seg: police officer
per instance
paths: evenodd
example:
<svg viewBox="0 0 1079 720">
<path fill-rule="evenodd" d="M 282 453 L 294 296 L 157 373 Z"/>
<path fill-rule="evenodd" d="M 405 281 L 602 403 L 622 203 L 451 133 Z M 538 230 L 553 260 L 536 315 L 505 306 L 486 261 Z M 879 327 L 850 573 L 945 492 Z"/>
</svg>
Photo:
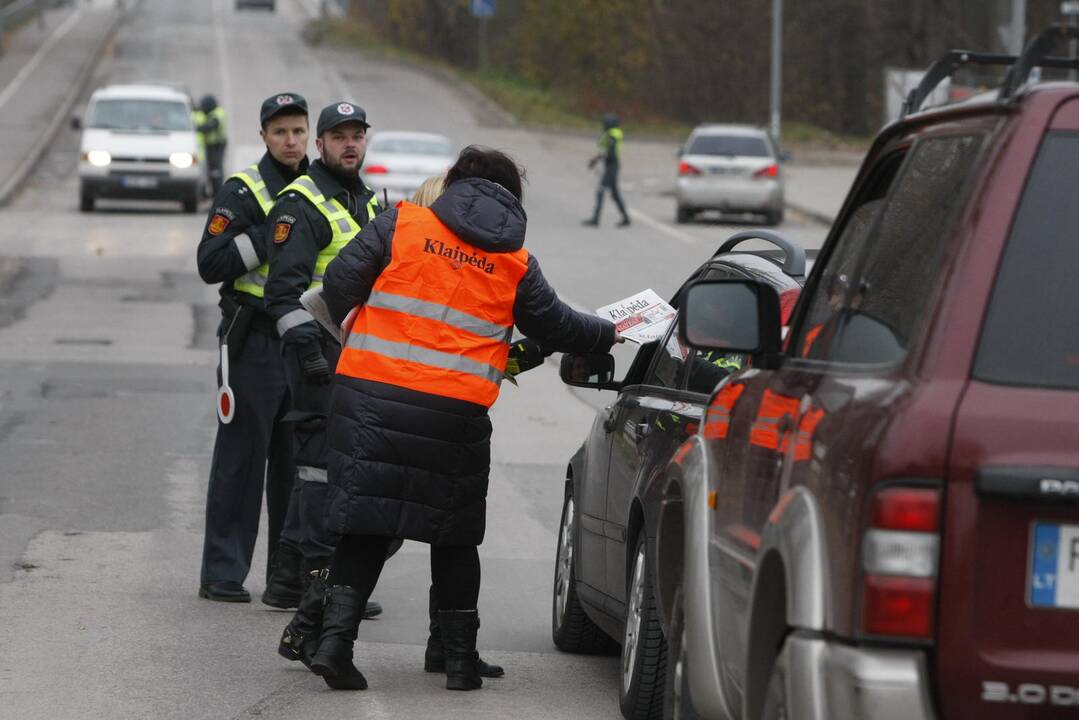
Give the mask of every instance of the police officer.
<svg viewBox="0 0 1079 720">
<path fill-rule="evenodd" d="M 250 597 L 243 585 L 251 564 L 259 524 L 264 478 L 266 486 L 270 556 L 293 579 L 284 581 L 285 593 L 292 593 L 291 607 L 299 601 L 299 533 L 297 520 L 287 541 L 278 547 L 294 478 L 291 438 L 278 423 L 287 411 L 287 384 L 274 322 L 264 310 L 264 287 L 269 270 L 266 217 L 278 192 L 307 169 L 307 102 L 297 93 L 281 93 L 266 100 L 260 109 L 261 135 L 267 150 L 258 163 L 231 176 L 216 195 L 197 253 L 199 274 L 206 283 L 219 283 L 223 316 L 219 334 L 227 351 L 227 380 L 232 393 L 219 395 L 219 424 L 210 473 L 199 596 L 218 601 L 249 602 Z M 219 366 L 219 383 L 224 379 Z"/>
<path fill-rule="evenodd" d="M 316 126 L 319 160 L 312 162 L 306 173 L 283 190 L 270 214 L 271 251 L 269 277 L 266 286 L 266 307 L 282 340 L 292 405 L 288 418 L 293 424 L 303 539 L 301 543 L 305 576 L 312 578 L 296 613 L 283 634 L 278 653 L 290 660 L 308 660 L 301 653 L 305 640 L 318 633 L 324 593 L 323 577 L 319 573 L 327 569 L 336 539 L 326 534 L 323 515 L 327 488 L 326 421 L 330 404 L 330 385 L 341 348 L 336 338 L 330 337 L 300 303 L 301 293 L 320 286 L 326 268 L 339 252 L 381 210 L 377 197 L 358 176 L 366 153 L 367 114 L 357 104 L 342 101 L 322 109 Z M 366 607 L 366 618 L 382 611 L 373 601 Z"/>
<path fill-rule="evenodd" d="M 623 132 L 619 126 L 619 120 L 616 115 L 607 113 L 602 119 L 603 131 L 598 142 L 600 152 L 589 160 L 589 169 L 601 161 L 605 164 L 596 193 L 596 198 L 593 216 L 582 223 L 587 226 L 598 226 L 605 190 L 609 190 L 614 201 L 623 217 L 617 226 L 624 227 L 631 224 L 618 187 L 618 178 L 620 170 L 620 159 L 623 140 Z"/>
<path fill-rule="evenodd" d="M 223 183 L 223 167 L 227 140 L 225 112 L 213 95 L 207 94 L 200 99 L 199 109 L 194 112 L 194 124 L 201 144 L 205 152 L 212 195 L 216 196 Z"/>
</svg>

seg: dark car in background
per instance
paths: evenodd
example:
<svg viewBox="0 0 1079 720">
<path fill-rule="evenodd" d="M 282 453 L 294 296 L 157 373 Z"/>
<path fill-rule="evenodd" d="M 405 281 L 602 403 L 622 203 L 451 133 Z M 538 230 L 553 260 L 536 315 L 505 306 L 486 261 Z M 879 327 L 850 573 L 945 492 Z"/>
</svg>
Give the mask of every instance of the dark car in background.
<svg viewBox="0 0 1079 720">
<path fill-rule="evenodd" d="M 572 385 L 617 391 L 615 402 L 599 413 L 589 435 L 568 466 L 553 593 L 553 637 L 557 648 L 570 652 L 601 652 L 622 646 L 621 709 L 626 718 L 657 718 L 661 717 L 666 645 L 654 607 L 651 553 L 662 488 L 657 482 L 662 470 L 685 439 L 697 431 L 709 394 L 718 382 L 744 361 L 741 355 L 691 351 L 680 343 L 674 322 L 660 341 L 642 345 L 621 382 L 611 382 L 613 362 L 582 382 L 574 372 L 574 367 L 597 359 L 593 356 L 563 355 L 563 380 Z M 710 260 L 691 274 L 689 280 L 739 279 L 759 281 L 771 288 L 792 308 L 804 278 L 807 258 L 800 247 L 769 231 L 755 230 L 737 234 L 724 243 Z M 736 246 L 752 239 L 765 239 L 780 248 L 779 256 L 736 251 Z"/>
<path fill-rule="evenodd" d="M 669 641 L 668 717 L 719 720 L 995 720 L 1075 717 L 1079 710 L 1079 286 L 1074 275 L 1079 263 L 1079 83 L 1027 83 L 1033 67 L 1079 67 L 1049 52 L 1079 38 L 1079 29 L 1056 27 L 1034 40 L 1021 58 L 956 52 L 942 60 L 908 102 L 908 115 L 879 134 L 809 277 L 782 345 L 778 302 L 771 287 L 756 281 L 703 281 L 686 289 L 682 341 L 699 352 L 747 352 L 755 367 L 732 373 L 711 396 L 700 432 L 679 449 L 668 466 L 654 560 L 661 618 Z M 967 62 L 1013 65 L 1002 89 L 952 107 L 919 112 L 921 101 L 941 78 Z M 740 303 L 746 311 L 721 317 L 713 308 Z"/>
</svg>

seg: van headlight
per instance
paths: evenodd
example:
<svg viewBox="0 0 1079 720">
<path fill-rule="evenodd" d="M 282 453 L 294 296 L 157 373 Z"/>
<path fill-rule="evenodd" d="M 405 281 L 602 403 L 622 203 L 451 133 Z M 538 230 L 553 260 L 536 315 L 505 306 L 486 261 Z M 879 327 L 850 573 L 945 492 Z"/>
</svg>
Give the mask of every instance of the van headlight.
<svg viewBox="0 0 1079 720">
<path fill-rule="evenodd" d="M 101 150 L 91 150 L 84 155 L 85 159 L 92 165 L 99 167 L 107 167 L 111 162 L 111 156 L 109 152 Z"/>
<path fill-rule="evenodd" d="M 179 169 L 185 169 L 191 167 L 194 162 L 194 158 L 192 154 L 185 152 L 178 152 L 170 154 L 169 161 L 172 166 Z"/>
</svg>

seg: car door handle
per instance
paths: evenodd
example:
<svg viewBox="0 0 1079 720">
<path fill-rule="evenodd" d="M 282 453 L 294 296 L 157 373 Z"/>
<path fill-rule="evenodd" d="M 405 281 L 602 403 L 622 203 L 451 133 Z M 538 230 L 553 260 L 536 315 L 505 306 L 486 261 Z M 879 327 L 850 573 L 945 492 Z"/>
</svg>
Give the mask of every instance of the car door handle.
<svg viewBox="0 0 1079 720">
<path fill-rule="evenodd" d="M 607 406 L 604 411 L 605 415 L 603 422 L 603 427 L 605 431 L 609 433 L 613 431 L 615 426 L 615 414 L 614 406 Z"/>
<path fill-rule="evenodd" d="M 646 422 L 640 422 L 635 425 L 636 436 L 639 438 L 643 438 L 648 436 L 652 432 L 652 428 L 650 424 Z"/>
</svg>

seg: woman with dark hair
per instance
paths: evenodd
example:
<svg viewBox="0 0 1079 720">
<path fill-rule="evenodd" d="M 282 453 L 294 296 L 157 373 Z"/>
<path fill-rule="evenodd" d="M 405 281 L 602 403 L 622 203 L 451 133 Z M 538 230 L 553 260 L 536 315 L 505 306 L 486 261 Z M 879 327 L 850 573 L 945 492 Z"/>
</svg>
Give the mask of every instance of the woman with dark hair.
<svg viewBox="0 0 1079 720">
<path fill-rule="evenodd" d="M 497 398 L 514 326 L 546 349 L 565 352 L 606 352 L 618 338 L 612 323 L 574 311 L 558 299 L 533 257 L 523 248 L 527 219 L 520 201 L 523 172 L 510 157 L 498 151 L 470 145 L 447 173 L 444 193 L 427 209 L 406 202 L 380 215 L 347 245 L 324 273 L 324 298 L 336 323 L 354 307 L 360 307 L 338 364 L 329 428 L 330 445 L 328 527 L 342 536 L 331 563 L 322 632 L 311 666 L 334 689 L 365 689 L 367 681 L 352 663 L 353 645 L 366 601 L 378 581 L 389 544 L 395 537 L 429 543 L 449 690 L 471 690 L 481 687 L 476 648 L 480 578 L 478 547 L 484 537 L 491 427 L 488 410 Z"/>
</svg>

